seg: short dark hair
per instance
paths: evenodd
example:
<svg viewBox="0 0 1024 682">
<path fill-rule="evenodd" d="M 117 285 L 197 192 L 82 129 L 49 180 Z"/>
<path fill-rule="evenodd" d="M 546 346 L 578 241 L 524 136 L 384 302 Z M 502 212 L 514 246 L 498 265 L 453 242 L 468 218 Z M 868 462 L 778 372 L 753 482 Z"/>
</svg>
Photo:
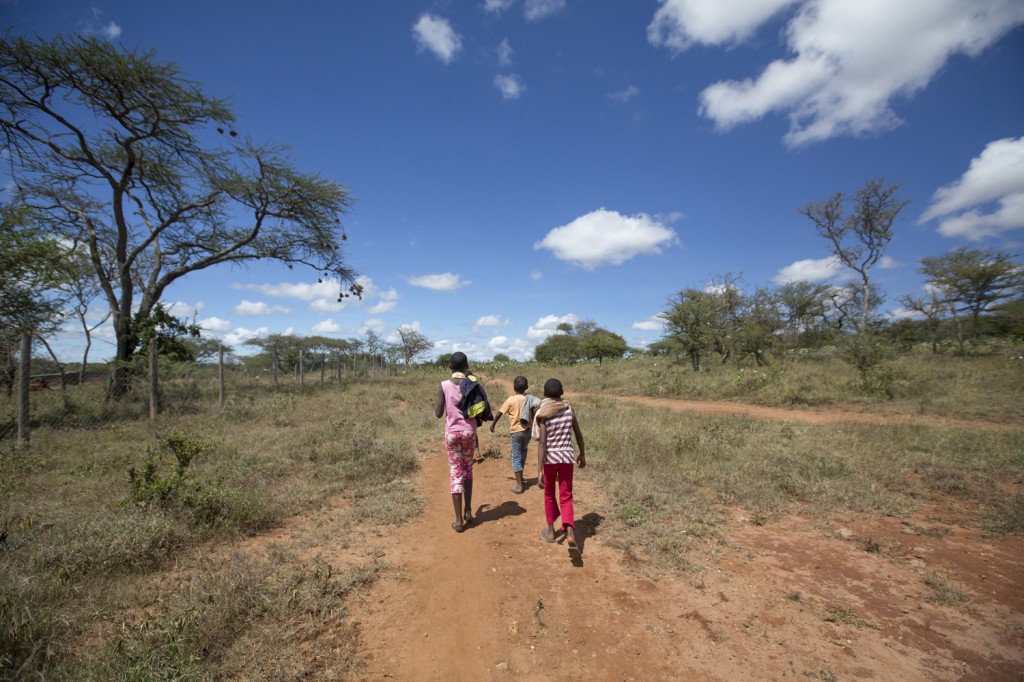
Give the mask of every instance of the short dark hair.
<svg viewBox="0 0 1024 682">
<path fill-rule="evenodd" d="M 545 382 L 543 392 L 545 398 L 558 399 L 562 397 L 563 393 L 563 387 L 561 381 L 555 378 L 550 378 Z"/>
<path fill-rule="evenodd" d="M 451 355 L 449 367 L 452 371 L 459 372 L 467 370 L 469 366 L 466 354 L 462 352 L 456 352 Z"/>
<path fill-rule="evenodd" d="M 528 388 L 528 381 L 526 377 L 521 375 L 515 377 L 513 382 L 513 386 L 516 393 L 520 393 L 525 392 Z"/>
</svg>

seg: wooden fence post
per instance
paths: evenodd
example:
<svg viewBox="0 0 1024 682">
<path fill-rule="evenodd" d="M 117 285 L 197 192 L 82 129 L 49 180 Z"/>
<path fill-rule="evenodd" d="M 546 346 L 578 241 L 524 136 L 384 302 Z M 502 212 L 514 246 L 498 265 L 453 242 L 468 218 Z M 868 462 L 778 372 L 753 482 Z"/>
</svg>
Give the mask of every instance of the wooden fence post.
<svg viewBox="0 0 1024 682">
<path fill-rule="evenodd" d="M 155 337 L 150 339 L 149 348 L 149 371 L 150 375 L 149 388 L 149 417 L 151 421 L 155 420 L 159 411 L 158 382 L 158 351 L 157 353 L 158 342 Z"/>
<path fill-rule="evenodd" d="M 31 333 L 23 332 L 20 339 L 20 347 L 18 388 L 19 394 L 17 447 L 28 449 L 30 442 L 30 408 L 29 385 L 31 366 Z"/>
<path fill-rule="evenodd" d="M 224 349 L 223 345 L 219 345 L 218 360 L 218 373 L 219 395 L 219 405 L 220 409 L 223 409 L 225 404 L 225 384 L 224 361 Z"/>
</svg>

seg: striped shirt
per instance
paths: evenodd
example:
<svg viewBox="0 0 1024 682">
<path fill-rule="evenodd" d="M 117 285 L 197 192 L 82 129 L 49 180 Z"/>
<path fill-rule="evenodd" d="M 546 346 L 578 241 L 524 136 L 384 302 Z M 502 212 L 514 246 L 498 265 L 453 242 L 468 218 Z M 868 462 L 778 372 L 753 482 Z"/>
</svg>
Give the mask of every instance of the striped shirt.
<svg viewBox="0 0 1024 682">
<path fill-rule="evenodd" d="M 572 408 L 568 406 L 563 410 L 545 421 L 546 427 L 546 438 L 545 442 L 546 452 L 544 464 L 575 464 L 575 455 L 572 440 L 572 432 L 573 412 Z"/>
</svg>

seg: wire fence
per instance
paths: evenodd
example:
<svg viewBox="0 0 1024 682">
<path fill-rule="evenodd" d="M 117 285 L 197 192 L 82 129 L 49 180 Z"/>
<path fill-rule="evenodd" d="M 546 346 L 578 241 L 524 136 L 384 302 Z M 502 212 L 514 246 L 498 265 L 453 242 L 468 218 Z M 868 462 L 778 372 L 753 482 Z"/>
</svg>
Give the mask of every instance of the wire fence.
<svg viewBox="0 0 1024 682">
<path fill-rule="evenodd" d="M 44 429 L 96 428 L 132 421 L 157 420 L 162 415 L 214 413 L 234 409 L 248 398 L 274 391 L 325 390 L 357 380 L 371 380 L 394 375 L 399 370 L 395 362 L 374 354 L 349 355 L 318 353 L 301 353 L 291 362 L 273 354 L 259 362 L 242 363 L 222 351 L 210 362 L 180 362 L 160 356 L 154 343 L 117 376 L 126 380 L 116 391 L 111 389 L 115 367 L 105 363 L 82 368 L 79 363 L 64 364 L 34 355 L 31 336 L 24 335 L 14 343 L 0 344 L 0 447 L 29 448 L 33 430 Z"/>
</svg>

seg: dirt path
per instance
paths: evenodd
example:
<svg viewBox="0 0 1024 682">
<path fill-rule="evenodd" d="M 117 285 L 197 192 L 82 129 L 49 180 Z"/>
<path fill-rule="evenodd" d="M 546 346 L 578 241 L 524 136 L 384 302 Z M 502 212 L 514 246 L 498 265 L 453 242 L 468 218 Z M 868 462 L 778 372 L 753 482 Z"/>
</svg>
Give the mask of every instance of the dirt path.
<svg viewBox="0 0 1024 682">
<path fill-rule="evenodd" d="M 723 532 L 728 537 L 717 564 L 702 574 L 649 580 L 629 569 L 627 556 L 609 546 L 599 487 L 580 479 L 576 493 L 578 525 L 583 541 L 583 562 L 572 563 L 564 546 L 544 544 L 537 535 L 544 523 L 541 491 L 532 485 L 523 495 L 512 494 L 507 435 L 480 435 L 505 454 L 475 466 L 476 524 L 461 535 L 451 530 L 451 501 L 447 491 L 447 465 L 441 445 L 423 454 L 417 483 L 427 502 L 418 521 L 373 539 L 372 553 L 394 568 L 351 604 L 360 631 L 361 679 L 450 680 L 524 679 L 529 680 L 694 680 L 779 679 L 1024 680 L 1024 539 L 1018 536 L 986 536 L 956 525 L 956 509 L 930 509 L 907 520 L 850 514 L 840 529 L 825 530 L 815 520 L 791 517 L 764 527 L 754 526 L 737 511 Z M 924 581 L 938 575 L 969 594 L 972 602 L 958 608 L 928 601 L 931 590 Z M 865 552 L 864 538 L 877 544 L 878 552 Z"/>
</svg>

